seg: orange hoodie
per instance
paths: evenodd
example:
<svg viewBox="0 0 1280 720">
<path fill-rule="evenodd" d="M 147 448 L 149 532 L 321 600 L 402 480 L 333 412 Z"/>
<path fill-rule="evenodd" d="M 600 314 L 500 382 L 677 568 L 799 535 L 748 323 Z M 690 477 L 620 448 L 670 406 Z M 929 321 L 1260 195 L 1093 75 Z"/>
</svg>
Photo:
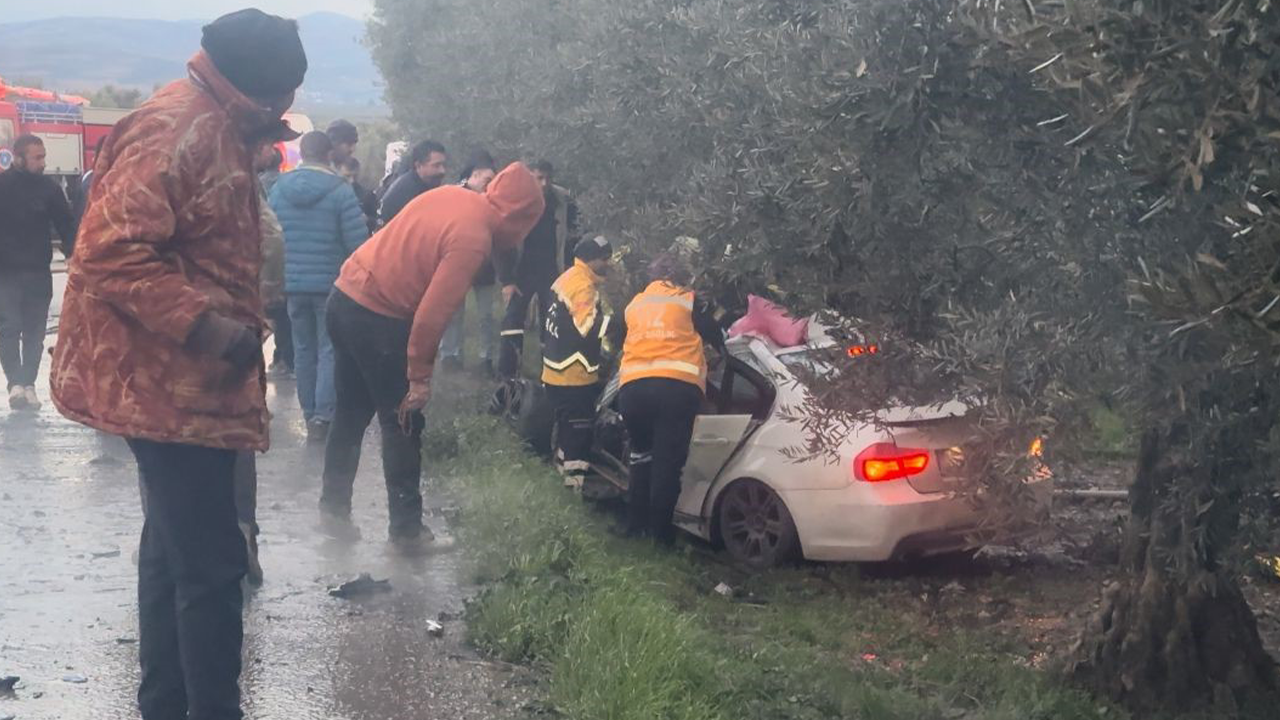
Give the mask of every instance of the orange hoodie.
<svg viewBox="0 0 1280 720">
<path fill-rule="evenodd" d="M 422 194 L 407 205 L 392 221 L 357 250 L 343 266 L 335 287 L 371 312 L 400 319 L 413 319 L 407 352 L 409 381 L 430 378 L 441 337 L 454 312 L 461 306 L 477 271 L 494 250 L 515 250 L 533 228 L 544 211 L 545 201 L 540 187 L 524 164 L 513 163 L 496 176 L 483 195 L 459 186 L 445 186 Z"/>
</svg>

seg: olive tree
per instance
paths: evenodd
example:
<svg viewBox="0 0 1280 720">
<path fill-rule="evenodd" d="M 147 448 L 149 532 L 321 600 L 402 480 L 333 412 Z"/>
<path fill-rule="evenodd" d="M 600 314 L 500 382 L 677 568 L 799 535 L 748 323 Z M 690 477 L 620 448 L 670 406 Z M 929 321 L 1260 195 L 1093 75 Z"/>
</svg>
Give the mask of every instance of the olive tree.
<svg viewBox="0 0 1280 720">
<path fill-rule="evenodd" d="M 612 233 L 638 258 L 660 252 L 679 234 L 699 238 L 700 283 L 728 304 L 758 292 L 800 311 L 832 311 L 885 348 L 877 357 L 825 378 L 802 407 L 788 409 L 811 439 L 799 454 L 823 454 L 860 408 L 962 397 L 973 410 L 966 496 L 982 509 L 992 531 L 1030 519 L 1024 478 L 1036 468 L 1029 441 L 1044 436 L 1055 462 L 1079 461 L 1090 408 L 1100 397 L 1126 405 L 1142 432 L 1121 581 L 1106 589 L 1103 611 L 1084 631 L 1072 665 L 1076 679 L 1137 708 L 1253 702 L 1272 691 L 1275 675 L 1227 557 L 1245 493 L 1274 479 L 1275 325 L 1280 309 L 1276 253 L 1277 21 L 1267 0 L 1180 2 L 935 0 L 497 0 L 379 0 L 371 34 L 398 123 L 458 148 L 481 143 L 508 157 L 546 156 L 558 162 L 593 228 Z"/>
</svg>

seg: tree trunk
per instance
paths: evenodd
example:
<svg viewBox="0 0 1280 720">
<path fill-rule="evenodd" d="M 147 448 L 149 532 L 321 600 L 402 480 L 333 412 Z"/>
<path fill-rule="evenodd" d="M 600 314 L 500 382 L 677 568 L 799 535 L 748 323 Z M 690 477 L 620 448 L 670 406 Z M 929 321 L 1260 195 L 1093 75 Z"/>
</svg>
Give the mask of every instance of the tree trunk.
<svg viewBox="0 0 1280 720">
<path fill-rule="evenodd" d="M 1138 712 L 1212 707 L 1231 716 L 1276 700 L 1276 666 L 1262 646 L 1255 619 L 1234 577 L 1215 566 L 1212 557 L 1181 551 L 1207 520 L 1204 508 L 1187 510 L 1187 502 L 1165 502 L 1187 467 L 1161 450 L 1169 448 L 1154 431 L 1144 436 L 1131 498 L 1132 510 L 1121 559 L 1122 578 L 1104 588 L 1102 608 L 1089 624 L 1075 648 L 1070 673 L 1077 682 Z M 1200 558 L 1202 562 L 1186 563 L 1188 557 Z"/>
</svg>

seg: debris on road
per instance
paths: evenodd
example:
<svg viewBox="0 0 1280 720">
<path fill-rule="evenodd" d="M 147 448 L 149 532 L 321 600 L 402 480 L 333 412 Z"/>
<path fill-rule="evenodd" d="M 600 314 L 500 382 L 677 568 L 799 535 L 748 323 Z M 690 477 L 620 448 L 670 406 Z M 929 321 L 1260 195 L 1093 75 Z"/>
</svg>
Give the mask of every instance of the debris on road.
<svg viewBox="0 0 1280 720">
<path fill-rule="evenodd" d="M 374 580 L 369 573 L 362 573 L 355 579 L 329 590 L 329 596 L 347 599 L 388 592 L 393 590 L 389 580 Z"/>
<path fill-rule="evenodd" d="M 119 557 L 122 552 L 118 549 L 91 553 L 92 559 L 102 559 Z"/>
<path fill-rule="evenodd" d="M 732 587 L 722 581 L 713 589 L 716 593 L 724 597 L 729 598 L 733 597 L 734 591 Z"/>
<path fill-rule="evenodd" d="M 433 620 L 428 620 L 426 624 L 427 626 L 427 631 L 430 636 L 438 638 L 443 636 L 444 632 L 444 626 L 440 623 Z"/>
<path fill-rule="evenodd" d="M 17 676 L 5 676 L 0 678 L 0 696 L 10 695 L 14 694 L 15 685 L 21 679 Z"/>
<path fill-rule="evenodd" d="M 63 682 L 74 684 L 83 684 L 88 683 L 88 678 L 82 675 L 74 674 L 68 674 L 61 678 Z"/>
<path fill-rule="evenodd" d="M 96 455 L 88 461 L 90 465 L 102 467 L 113 467 L 125 465 L 125 461 L 110 455 L 104 455 Z"/>
</svg>

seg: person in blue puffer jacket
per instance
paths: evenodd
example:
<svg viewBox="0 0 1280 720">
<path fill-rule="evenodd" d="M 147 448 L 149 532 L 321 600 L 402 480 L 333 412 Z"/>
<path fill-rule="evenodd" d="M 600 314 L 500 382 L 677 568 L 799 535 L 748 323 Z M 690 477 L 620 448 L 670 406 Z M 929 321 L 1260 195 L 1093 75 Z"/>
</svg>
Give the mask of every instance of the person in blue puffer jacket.
<svg viewBox="0 0 1280 720">
<path fill-rule="evenodd" d="M 358 200 L 350 185 L 330 166 L 333 144 L 324 132 L 310 132 L 300 140 L 302 164 L 295 170 L 280 177 L 270 192 L 269 204 L 278 217 L 284 232 L 285 254 L 285 290 L 294 343 L 296 380 L 299 399 L 307 424 L 308 444 L 323 445 L 332 421 L 336 400 L 334 385 L 334 355 L 326 324 L 325 310 L 328 296 L 344 262 L 368 237 L 368 229 Z"/>
</svg>

